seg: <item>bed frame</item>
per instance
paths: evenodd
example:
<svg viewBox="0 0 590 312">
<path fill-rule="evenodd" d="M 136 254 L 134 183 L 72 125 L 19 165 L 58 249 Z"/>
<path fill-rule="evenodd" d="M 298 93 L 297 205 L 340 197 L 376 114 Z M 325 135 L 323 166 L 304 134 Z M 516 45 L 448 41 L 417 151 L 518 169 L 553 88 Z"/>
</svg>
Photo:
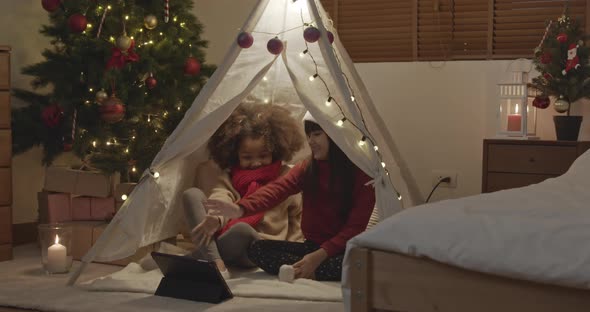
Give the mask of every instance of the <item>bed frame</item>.
<svg viewBox="0 0 590 312">
<path fill-rule="evenodd" d="M 389 252 L 355 247 L 351 252 L 350 264 L 351 312 L 379 311 L 422 312 L 553 312 L 560 311 L 575 312 L 590 311 L 590 290 L 584 290 L 525 281 L 491 275 L 462 269 L 430 260 Z"/>
</svg>

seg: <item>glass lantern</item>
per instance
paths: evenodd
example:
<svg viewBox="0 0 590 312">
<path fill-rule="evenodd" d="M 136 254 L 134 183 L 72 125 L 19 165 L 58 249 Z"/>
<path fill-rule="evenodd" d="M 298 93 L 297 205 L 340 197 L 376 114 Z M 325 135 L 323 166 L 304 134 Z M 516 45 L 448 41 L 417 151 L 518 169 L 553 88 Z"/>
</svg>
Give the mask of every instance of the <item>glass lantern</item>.
<svg viewBox="0 0 590 312">
<path fill-rule="evenodd" d="M 72 228 L 70 225 L 62 224 L 41 224 L 38 226 L 39 240 L 41 248 L 43 269 L 44 267 L 46 274 L 65 273 L 69 272 L 73 261 L 72 250 Z"/>
<path fill-rule="evenodd" d="M 499 137 L 531 139 L 535 138 L 536 130 L 536 108 L 531 104 L 536 94 L 534 90 L 528 86 L 528 74 L 524 72 L 513 73 L 512 82 L 508 83 L 502 83 L 498 84 L 499 88 L 498 132 Z"/>
</svg>

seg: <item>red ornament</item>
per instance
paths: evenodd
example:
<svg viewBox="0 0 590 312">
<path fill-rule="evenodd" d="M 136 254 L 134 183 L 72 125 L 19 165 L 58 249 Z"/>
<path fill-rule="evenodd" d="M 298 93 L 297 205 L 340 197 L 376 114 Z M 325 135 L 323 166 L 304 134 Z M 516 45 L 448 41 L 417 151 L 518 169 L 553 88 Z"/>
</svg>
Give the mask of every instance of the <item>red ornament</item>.
<svg viewBox="0 0 590 312">
<path fill-rule="evenodd" d="M 199 61 L 195 58 L 194 57 L 190 57 L 185 61 L 184 68 L 184 74 L 194 76 L 199 74 L 201 69 L 201 65 Z"/>
<path fill-rule="evenodd" d="M 61 0 L 42 0 L 41 2 L 44 9 L 49 12 L 53 12 L 59 8 L 61 3 Z"/>
<path fill-rule="evenodd" d="M 315 27 L 311 26 L 304 30 L 304 34 L 303 34 L 305 41 L 311 43 L 315 42 L 319 40 L 321 34 L 319 30 Z"/>
<path fill-rule="evenodd" d="M 150 89 L 150 90 L 156 87 L 157 85 L 157 81 L 152 75 L 145 80 L 145 83 L 148 89 Z"/>
<path fill-rule="evenodd" d="M 111 95 L 111 97 L 104 101 L 102 105 L 100 106 L 99 111 L 101 115 L 102 120 L 108 123 L 115 123 L 122 120 L 125 114 L 125 107 L 120 99 L 118 99 L 115 95 Z"/>
<path fill-rule="evenodd" d="M 277 55 L 281 53 L 283 49 L 283 44 L 281 40 L 275 37 L 275 38 L 269 40 L 267 44 L 267 50 L 272 54 Z"/>
<path fill-rule="evenodd" d="M 551 63 L 552 59 L 552 55 L 548 52 L 546 52 L 541 56 L 540 61 L 543 64 L 547 64 Z"/>
<path fill-rule="evenodd" d="M 43 109 L 41 115 L 41 119 L 46 127 L 50 128 L 54 128 L 60 125 L 63 119 L 63 111 L 60 106 L 56 103 L 48 105 Z"/>
<path fill-rule="evenodd" d="M 550 80 L 554 77 L 549 73 L 544 73 L 543 76 L 548 82 Z"/>
<path fill-rule="evenodd" d="M 334 40 L 334 34 L 332 32 L 328 31 L 327 32 L 328 39 L 330 43 L 331 44 L 332 44 Z"/>
<path fill-rule="evenodd" d="M 555 38 L 561 43 L 566 43 L 568 39 L 568 38 L 567 34 L 563 33 L 561 33 Z"/>
<path fill-rule="evenodd" d="M 75 33 L 80 33 L 84 31 L 86 29 L 87 25 L 87 20 L 85 16 L 81 14 L 77 13 L 72 15 L 68 18 L 68 25 L 71 31 Z"/>
<path fill-rule="evenodd" d="M 243 32 L 239 34 L 237 40 L 238 45 L 243 48 L 248 48 L 252 46 L 254 40 L 252 35 L 251 34 L 246 32 Z"/>
<path fill-rule="evenodd" d="M 550 101 L 549 97 L 545 96 L 536 96 L 533 101 L 532 104 L 533 106 L 541 109 L 545 109 L 550 105 Z"/>
</svg>

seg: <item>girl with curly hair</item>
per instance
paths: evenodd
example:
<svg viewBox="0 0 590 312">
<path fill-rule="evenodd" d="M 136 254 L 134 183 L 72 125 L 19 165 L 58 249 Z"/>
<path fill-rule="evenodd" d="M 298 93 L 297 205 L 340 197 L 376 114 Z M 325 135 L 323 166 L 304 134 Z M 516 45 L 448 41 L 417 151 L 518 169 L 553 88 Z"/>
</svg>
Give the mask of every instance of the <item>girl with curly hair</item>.
<svg viewBox="0 0 590 312">
<path fill-rule="evenodd" d="M 309 112 L 304 118 L 307 140 L 312 152 L 311 158 L 303 161 L 292 168 L 289 173 L 259 189 L 253 194 L 234 203 L 222 202 L 210 199 L 204 205 L 214 214 L 240 217 L 254 215 L 272 207 L 289 196 L 301 192 L 303 200 L 301 228 L 305 238 L 304 242 L 291 242 L 271 240 L 255 241 L 248 251 L 249 259 L 269 274 L 279 275 L 280 280 L 291 281 L 295 278 L 306 278 L 337 281 L 341 279 L 342 263 L 347 241 L 366 229 L 369 220 L 375 204 L 375 190 L 367 183 L 372 179 L 351 162 L 341 149 L 326 134 Z"/>
<path fill-rule="evenodd" d="M 211 137 L 208 144 L 211 160 L 199 165 L 195 181 L 197 187 L 186 190 L 183 195 L 183 202 L 192 239 L 197 248 L 192 254 L 194 257 L 215 261 L 222 275 L 229 276 L 225 263 L 243 267 L 253 267 L 247 256 L 247 250 L 254 241 L 264 239 L 298 241 L 302 239 L 300 226 L 301 204 L 299 196 L 292 196 L 277 202 L 269 210 L 234 219 L 208 215 L 202 203 L 208 198 L 224 202 L 232 203 L 249 196 L 262 186 L 286 173 L 290 169 L 282 163 L 291 160 L 294 154 L 302 148 L 304 140 L 298 124 L 286 109 L 274 105 L 256 104 L 245 105 L 241 104 Z"/>
</svg>

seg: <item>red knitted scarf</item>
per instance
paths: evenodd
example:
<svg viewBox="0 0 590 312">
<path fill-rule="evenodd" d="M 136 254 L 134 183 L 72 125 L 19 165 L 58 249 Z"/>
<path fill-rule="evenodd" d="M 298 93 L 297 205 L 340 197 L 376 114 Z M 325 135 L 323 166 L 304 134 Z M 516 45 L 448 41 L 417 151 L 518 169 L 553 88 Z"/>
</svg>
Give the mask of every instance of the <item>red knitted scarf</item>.
<svg viewBox="0 0 590 312">
<path fill-rule="evenodd" d="M 232 185 L 238 192 L 242 198 L 246 197 L 253 193 L 262 186 L 276 179 L 280 174 L 282 165 L 280 161 L 276 161 L 268 165 L 252 170 L 242 169 L 237 166 L 231 168 Z M 224 226 L 218 234 L 221 235 L 236 223 L 243 222 L 248 224 L 254 228 L 262 219 L 265 212 L 261 212 L 255 214 L 236 219 L 231 220 Z"/>
</svg>

